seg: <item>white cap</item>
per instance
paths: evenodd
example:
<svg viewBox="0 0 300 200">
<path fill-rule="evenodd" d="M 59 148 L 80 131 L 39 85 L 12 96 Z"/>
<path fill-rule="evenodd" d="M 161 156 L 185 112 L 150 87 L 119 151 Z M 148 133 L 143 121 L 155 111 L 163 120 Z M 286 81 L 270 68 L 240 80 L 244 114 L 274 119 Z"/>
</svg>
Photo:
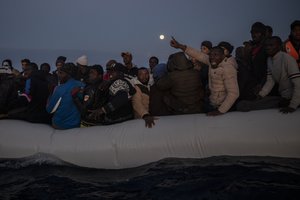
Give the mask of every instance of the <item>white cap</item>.
<svg viewBox="0 0 300 200">
<path fill-rule="evenodd" d="M 84 55 L 80 57 L 76 60 L 76 63 L 81 65 L 86 66 L 88 65 L 88 59 L 86 55 Z"/>
</svg>

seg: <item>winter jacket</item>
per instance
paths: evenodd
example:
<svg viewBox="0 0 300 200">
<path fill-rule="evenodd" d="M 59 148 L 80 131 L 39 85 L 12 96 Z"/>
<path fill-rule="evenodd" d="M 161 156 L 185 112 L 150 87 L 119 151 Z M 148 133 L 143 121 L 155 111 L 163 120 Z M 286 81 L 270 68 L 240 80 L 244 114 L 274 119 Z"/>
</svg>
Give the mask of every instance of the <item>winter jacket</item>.
<svg viewBox="0 0 300 200">
<path fill-rule="evenodd" d="M 279 92 L 282 97 L 287 99 L 291 99 L 289 107 L 296 109 L 300 104 L 300 74 L 298 66 L 294 58 L 286 53 L 279 51 L 275 56 L 268 59 L 268 75 L 267 82 L 259 93 L 263 97 L 269 93 L 273 87 L 275 83 L 279 83 L 279 89 L 278 87 Z"/>
<path fill-rule="evenodd" d="M 106 104 L 102 107 L 105 113 L 105 115 L 102 124 L 112 124 L 122 122 L 133 118 L 133 112 L 131 99 L 132 97 L 135 93 L 136 92 L 130 82 L 124 79 L 118 79 L 112 81 L 108 89 L 108 100 Z"/>
<path fill-rule="evenodd" d="M 41 71 L 33 71 L 30 78 L 26 80 L 26 84 L 27 83 L 24 96 L 19 96 L 21 102 L 21 98 L 26 96 L 26 99 L 28 99 L 28 103 L 27 104 L 21 112 L 14 110 L 9 112 L 9 118 L 18 119 L 29 121 L 35 123 L 50 123 L 50 115 L 47 113 L 46 108 L 47 101 L 49 96 L 48 83 L 46 79 L 46 75 Z"/>
<path fill-rule="evenodd" d="M 222 113 L 226 113 L 232 106 L 235 102 L 239 95 L 239 90 L 237 80 L 237 71 L 235 67 L 232 62 L 228 62 L 226 58 L 219 64 L 217 68 L 213 69 L 210 65 L 208 55 L 205 54 L 190 47 L 187 47 L 185 53 L 192 57 L 193 57 L 202 62 L 209 65 L 209 86 L 210 94 L 209 98 L 211 105 L 218 109 Z"/>
<path fill-rule="evenodd" d="M 187 58 L 183 52 L 180 52 L 173 54 L 169 57 L 167 66 L 168 74 L 157 81 L 157 86 L 160 90 L 164 90 L 169 95 L 165 95 L 164 100 L 167 105 L 173 114 L 184 114 L 199 113 L 203 112 L 204 92 L 200 77 L 200 72 L 194 69 L 191 61 L 187 59 Z"/>
<path fill-rule="evenodd" d="M 74 101 L 79 110 L 80 110 L 82 119 L 87 122 L 91 122 L 94 123 L 87 117 L 90 113 L 89 110 L 95 110 L 102 107 L 106 102 L 107 104 L 108 96 L 108 89 L 102 86 L 106 85 L 108 83 L 105 81 L 98 81 L 98 82 L 91 84 L 87 85 L 82 92 L 82 95 L 77 95 L 74 97 Z"/>
<path fill-rule="evenodd" d="M 7 113 L 11 106 L 10 106 L 13 100 L 17 98 L 17 87 L 15 82 L 15 78 L 13 74 L 0 74 L 0 114 Z"/>
<path fill-rule="evenodd" d="M 236 100 L 239 96 L 239 90 L 237 80 L 237 73 L 236 69 L 232 63 L 228 63 L 226 57 L 218 66 L 218 67 L 214 69 L 210 67 L 209 70 L 209 84 L 210 94 L 209 98 L 211 105 L 217 108 L 221 113 L 225 113 L 232 107 Z"/>
<path fill-rule="evenodd" d="M 47 110 L 49 113 L 53 113 L 52 122 L 52 123 L 55 128 L 62 129 L 66 129 L 78 127 L 80 126 L 80 113 L 75 104 L 72 97 L 71 92 L 75 87 L 84 87 L 84 84 L 71 78 L 67 82 L 56 87 L 51 97 L 47 106 Z"/>
</svg>

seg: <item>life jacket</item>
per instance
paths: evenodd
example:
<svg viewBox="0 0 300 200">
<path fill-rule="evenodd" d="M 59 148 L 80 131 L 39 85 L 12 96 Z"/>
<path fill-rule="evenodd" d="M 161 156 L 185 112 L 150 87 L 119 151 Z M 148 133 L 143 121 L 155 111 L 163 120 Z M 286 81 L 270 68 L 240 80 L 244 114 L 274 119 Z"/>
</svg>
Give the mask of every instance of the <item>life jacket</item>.
<svg viewBox="0 0 300 200">
<path fill-rule="evenodd" d="M 287 41 L 285 44 L 285 49 L 288 54 L 295 58 L 298 64 L 298 65 L 300 69 L 300 64 L 299 60 L 300 56 L 299 57 L 300 53 L 300 49 L 299 52 L 297 52 L 292 43 L 290 42 L 292 41 Z"/>
</svg>

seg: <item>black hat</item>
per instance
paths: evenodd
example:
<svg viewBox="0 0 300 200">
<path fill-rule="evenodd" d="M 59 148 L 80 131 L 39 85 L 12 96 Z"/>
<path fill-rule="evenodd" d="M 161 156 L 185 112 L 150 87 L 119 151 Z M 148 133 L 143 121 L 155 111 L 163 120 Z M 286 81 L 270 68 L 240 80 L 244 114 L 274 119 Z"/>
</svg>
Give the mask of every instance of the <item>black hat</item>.
<svg viewBox="0 0 300 200">
<path fill-rule="evenodd" d="M 224 48 L 228 50 L 230 54 L 231 54 L 234 48 L 234 46 L 233 46 L 229 43 L 225 41 L 223 41 L 219 43 L 218 46 Z"/>
<path fill-rule="evenodd" d="M 300 21 L 299 20 L 295 20 L 290 26 L 291 30 L 293 30 L 296 26 L 300 26 Z"/>
<path fill-rule="evenodd" d="M 103 74 L 104 73 L 103 68 L 101 65 L 94 65 L 89 68 L 91 69 L 95 69 L 98 73 L 99 74 Z"/>
</svg>

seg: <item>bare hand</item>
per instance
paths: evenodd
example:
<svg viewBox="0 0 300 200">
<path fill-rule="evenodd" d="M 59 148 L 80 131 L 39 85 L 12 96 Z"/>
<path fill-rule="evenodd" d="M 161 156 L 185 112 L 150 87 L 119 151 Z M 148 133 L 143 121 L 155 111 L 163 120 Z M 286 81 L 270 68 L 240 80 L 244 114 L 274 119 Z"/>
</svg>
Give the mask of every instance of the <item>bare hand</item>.
<svg viewBox="0 0 300 200">
<path fill-rule="evenodd" d="M 151 127 L 155 125 L 154 119 L 155 120 L 156 120 L 158 119 L 150 115 L 144 115 L 143 120 L 144 118 L 145 124 L 145 126 L 149 128 L 153 128 Z"/>
<path fill-rule="evenodd" d="M 177 49 L 180 48 L 180 44 L 173 36 L 170 42 L 170 46 L 171 46 Z"/>
</svg>

